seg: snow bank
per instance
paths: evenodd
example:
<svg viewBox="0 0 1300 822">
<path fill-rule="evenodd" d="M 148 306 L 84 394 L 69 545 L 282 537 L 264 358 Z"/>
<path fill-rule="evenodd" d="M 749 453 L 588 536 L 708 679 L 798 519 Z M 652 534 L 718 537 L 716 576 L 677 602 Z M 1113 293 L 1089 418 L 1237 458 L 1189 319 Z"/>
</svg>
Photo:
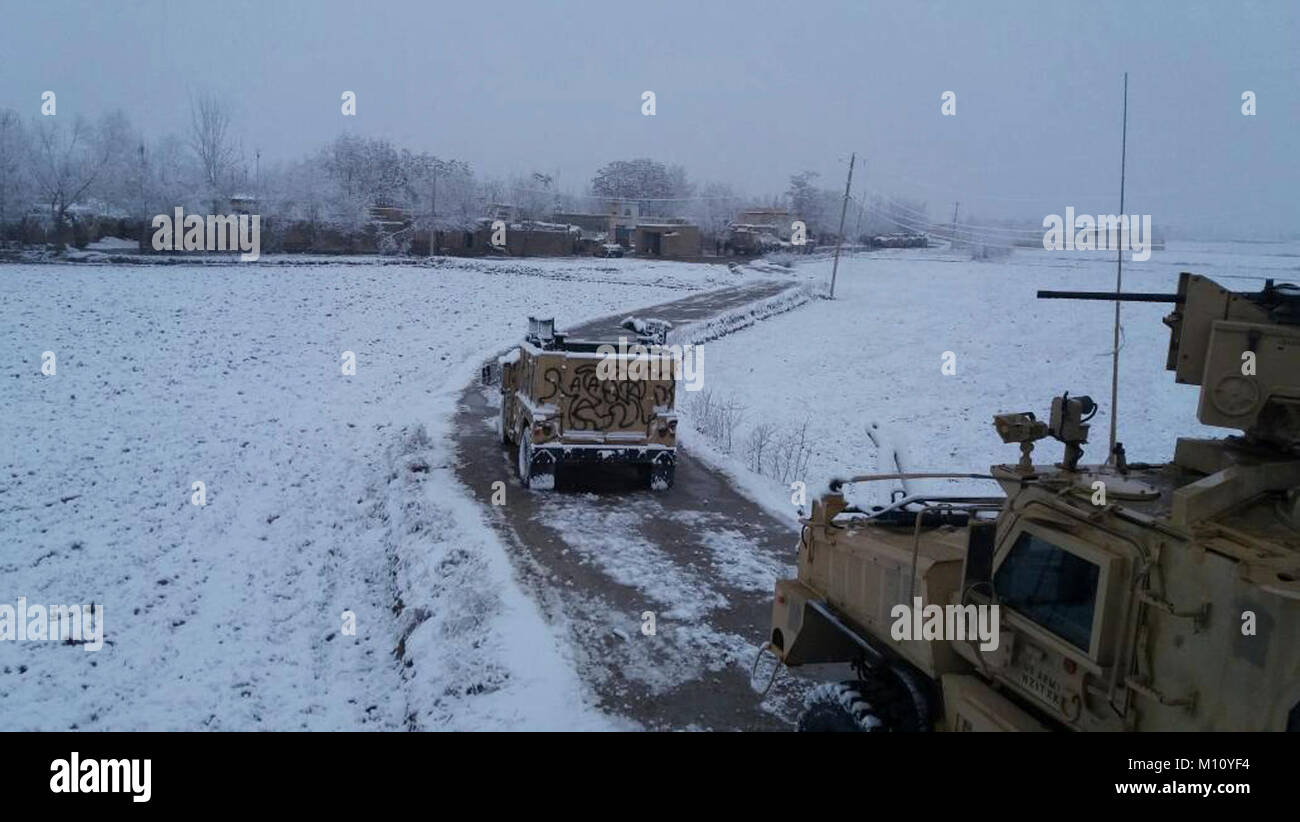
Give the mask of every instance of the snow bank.
<svg viewBox="0 0 1300 822">
<path fill-rule="evenodd" d="M 405 428 L 388 453 L 390 466 L 382 512 L 393 560 L 398 638 L 394 655 L 400 662 L 410 710 L 405 721 L 411 730 L 608 730 L 619 726 L 592 708 L 557 629 L 547 625 L 535 603 L 516 585 L 504 545 L 483 517 L 480 506 L 454 478 L 454 432 L 449 424 L 462 386 L 475 372 L 472 361 L 460 370 L 430 406 L 430 430 L 419 424 Z"/>
<path fill-rule="evenodd" d="M 752 303 L 720 314 L 702 321 L 689 323 L 669 331 L 668 344 L 684 345 L 689 344 L 698 345 L 749 327 L 764 319 L 793 310 L 822 295 L 825 289 L 815 283 L 800 283 L 770 298 Z"/>
</svg>

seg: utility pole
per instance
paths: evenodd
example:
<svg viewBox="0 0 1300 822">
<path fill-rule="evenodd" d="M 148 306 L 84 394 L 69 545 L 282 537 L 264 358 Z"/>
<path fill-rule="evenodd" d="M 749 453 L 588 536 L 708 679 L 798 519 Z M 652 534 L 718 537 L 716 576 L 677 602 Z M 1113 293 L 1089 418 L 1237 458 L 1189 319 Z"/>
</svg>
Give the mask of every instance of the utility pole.
<svg viewBox="0 0 1300 822">
<path fill-rule="evenodd" d="M 839 258 L 843 237 L 844 224 L 851 185 L 856 153 L 854 152 L 851 156 L 844 197 L 842 204 L 841 215 L 833 265 L 832 280 L 829 298 L 834 299 L 835 288 Z"/>
<path fill-rule="evenodd" d="M 144 144 L 142 140 L 138 147 L 138 152 L 140 160 L 139 184 L 138 189 L 141 216 L 144 217 L 147 207 L 145 196 L 145 192 L 147 173 L 146 156 L 146 152 Z"/>
<path fill-rule="evenodd" d="M 146 195 L 147 173 L 146 150 L 142 140 L 138 147 L 140 163 L 138 192 L 139 198 L 139 212 L 141 219 L 141 236 L 139 240 L 143 243 L 148 232 L 147 225 L 147 204 Z"/>
<path fill-rule="evenodd" d="M 432 163 L 431 217 L 430 256 L 435 256 L 437 251 L 436 207 L 437 177 L 437 161 L 435 157 Z"/>
<path fill-rule="evenodd" d="M 960 203 L 955 201 L 954 207 L 950 237 L 950 246 L 955 248 L 956 236 L 956 227 L 958 215 L 958 211 Z"/>
</svg>

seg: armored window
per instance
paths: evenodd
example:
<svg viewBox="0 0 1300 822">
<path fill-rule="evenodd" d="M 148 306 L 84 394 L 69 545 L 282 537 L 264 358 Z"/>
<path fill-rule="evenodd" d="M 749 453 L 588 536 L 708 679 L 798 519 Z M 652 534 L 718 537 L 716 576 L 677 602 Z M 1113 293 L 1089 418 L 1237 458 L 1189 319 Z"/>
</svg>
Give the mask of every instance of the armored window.
<svg viewBox="0 0 1300 822">
<path fill-rule="evenodd" d="M 996 572 L 994 584 L 1000 603 L 1024 615 L 1084 651 L 1089 651 L 1097 595 L 1100 569 L 1098 565 L 1064 549 L 1033 533 L 1025 532 L 1018 537 L 1006 559 Z"/>
</svg>

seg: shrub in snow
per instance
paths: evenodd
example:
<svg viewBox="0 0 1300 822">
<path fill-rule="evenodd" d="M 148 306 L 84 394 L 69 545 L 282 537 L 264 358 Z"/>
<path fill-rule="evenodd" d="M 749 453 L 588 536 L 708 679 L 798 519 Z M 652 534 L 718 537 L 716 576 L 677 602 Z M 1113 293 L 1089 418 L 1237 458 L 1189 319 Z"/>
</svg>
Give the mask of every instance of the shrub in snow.
<svg viewBox="0 0 1300 822">
<path fill-rule="evenodd" d="M 731 397 L 725 400 L 715 397 L 711 391 L 705 390 L 689 396 L 686 413 L 694 428 L 723 453 L 729 454 L 733 452 L 735 431 L 745 416 L 743 407 Z"/>
<path fill-rule="evenodd" d="M 807 437 L 808 422 L 806 419 L 798 429 L 785 432 L 775 439 L 769 462 L 770 475 L 784 484 L 806 476 L 807 468 L 811 455 L 811 449 Z"/>
</svg>

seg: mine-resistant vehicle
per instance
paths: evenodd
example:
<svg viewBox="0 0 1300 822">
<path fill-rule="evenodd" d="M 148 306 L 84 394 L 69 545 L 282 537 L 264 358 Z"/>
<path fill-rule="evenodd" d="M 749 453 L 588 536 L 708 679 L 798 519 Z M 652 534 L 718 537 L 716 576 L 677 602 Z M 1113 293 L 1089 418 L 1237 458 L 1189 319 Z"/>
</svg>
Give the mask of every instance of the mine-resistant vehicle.
<svg viewBox="0 0 1300 822">
<path fill-rule="evenodd" d="M 799 726 L 806 730 L 1300 730 L 1300 288 L 1267 282 L 1261 292 L 1233 292 L 1204 277 L 1182 273 L 1175 295 L 1040 291 L 1039 296 L 1173 303 L 1166 367 L 1180 384 L 1200 385 L 1198 421 L 1241 432 L 1221 439 L 1179 438 L 1170 464 L 1130 463 L 1117 443 L 1105 465 L 1080 465 L 1095 402 L 1069 393 L 1054 399 L 1046 421 L 1027 411 L 996 415 L 993 424 L 1004 442 L 1020 444 L 1020 461 L 992 467 L 988 475 L 918 474 L 914 477 L 979 476 L 996 480 L 1004 494 L 990 497 L 912 495 L 861 510 L 845 501 L 846 486 L 909 475 L 862 476 L 834 482 L 803 522 L 797 557 L 797 578 L 778 581 L 766 649 L 791 668 L 814 663 L 849 663 L 858 679 L 814 687 Z M 1065 446 L 1060 463 L 1034 464 L 1032 444 L 1049 436 Z"/>
<path fill-rule="evenodd" d="M 621 463 L 635 465 L 652 489 L 665 491 L 673 485 L 676 459 L 675 360 L 664 342 L 670 325 L 664 321 L 628 319 L 637 336 L 608 341 L 570 339 L 555 330 L 554 319 L 529 318 L 529 331 L 523 343 L 498 359 L 501 405 L 498 423 L 501 443 L 514 449 L 520 480 L 527 487 L 550 490 L 554 485 L 556 470 L 562 466 Z M 485 371 L 485 381 L 494 381 L 490 369 Z"/>
</svg>

